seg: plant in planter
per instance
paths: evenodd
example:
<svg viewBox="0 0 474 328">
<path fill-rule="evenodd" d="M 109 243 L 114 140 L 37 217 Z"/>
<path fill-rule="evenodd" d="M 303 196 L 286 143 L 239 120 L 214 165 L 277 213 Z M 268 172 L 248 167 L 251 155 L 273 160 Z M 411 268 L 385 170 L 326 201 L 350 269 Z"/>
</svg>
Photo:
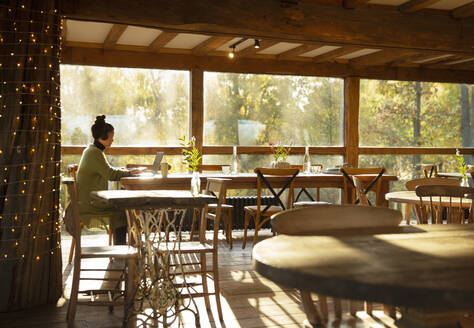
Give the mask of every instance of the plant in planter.
<svg viewBox="0 0 474 328">
<path fill-rule="evenodd" d="M 276 168 L 290 168 L 290 164 L 291 163 L 287 162 L 287 158 L 291 150 L 291 145 L 289 146 L 284 146 L 280 144 L 282 143 L 278 143 L 278 145 L 271 143 L 270 146 L 272 147 L 273 155 L 274 159 L 271 164 L 271 167 Z"/>
<path fill-rule="evenodd" d="M 457 166 L 459 173 L 461 173 L 462 177 L 462 186 L 468 186 L 468 167 L 464 160 L 464 158 L 463 156 L 458 149 L 456 150 Z"/>
<path fill-rule="evenodd" d="M 189 171 L 192 172 L 191 187 L 191 192 L 193 196 L 197 196 L 200 192 L 201 188 L 200 187 L 200 179 L 198 169 L 199 163 L 201 159 L 201 156 L 198 149 L 196 148 L 194 135 L 190 140 L 186 140 L 185 136 L 181 137 L 183 138 L 179 138 L 181 146 L 186 147 L 182 152 L 183 154 L 183 162 L 186 166 Z"/>
</svg>

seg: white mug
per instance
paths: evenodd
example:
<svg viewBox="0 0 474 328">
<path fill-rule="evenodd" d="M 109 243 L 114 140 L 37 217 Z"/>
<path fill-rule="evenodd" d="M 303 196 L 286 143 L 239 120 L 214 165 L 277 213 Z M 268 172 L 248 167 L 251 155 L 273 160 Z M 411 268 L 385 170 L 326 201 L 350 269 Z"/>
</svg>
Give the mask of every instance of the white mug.
<svg viewBox="0 0 474 328">
<path fill-rule="evenodd" d="M 168 172 L 168 163 L 164 162 L 162 162 L 160 166 L 161 174 L 162 174 L 162 178 L 167 178 Z"/>
</svg>

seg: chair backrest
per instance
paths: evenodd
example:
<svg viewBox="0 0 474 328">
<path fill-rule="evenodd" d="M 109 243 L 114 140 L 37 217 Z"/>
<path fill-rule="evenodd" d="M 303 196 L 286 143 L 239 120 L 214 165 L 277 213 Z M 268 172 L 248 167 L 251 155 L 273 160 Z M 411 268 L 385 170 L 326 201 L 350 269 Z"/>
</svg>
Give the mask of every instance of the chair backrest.
<svg viewBox="0 0 474 328">
<path fill-rule="evenodd" d="M 143 167 L 151 170 L 153 168 L 153 164 L 136 164 L 130 163 L 132 164 L 127 164 L 126 167 L 128 169 L 138 168 Z M 172 168 L 172 167 L 168 162 L 168 170 L 171 170 Z M 160 170 L 161 170 L 161 166 L 157 169 Z"/>
<path fill-rule="evenodd" d="M 64 218 L 64 222 L 66 230 L 76 241 L 76 245 L 77 249 L 81 249 L 80 248 L 81 226 L 80 219 L 77 194 L 77 188 L 75 184 L 67 183 L 66 186 L 66 191 L 68 194 L 67 202 L 65 205 Z"/>
<path fill-rule="evenodd" d="M 357 176 L 353 176 L 352 178 L 354 183 L 357 197 L 358 198 L 361 205 L 366 206 L 371 206 L 367 197 L 364 189 L 362 180 L 360 180 Z"/>
<path fill-rule="evenodd" d="M 421 168 L 426 178 L 430 178 L 437 177 L 438 173 L 438 169 L 437 165 L 433 164 L 421 164 Z"/>
<path fill-rule="evenodd" d="M 263 215 L 271 205 L 267 205 L 263 210 L 261 205 L 262 189 L 268 189 L 279 204 L 283 209 L 287 209 L 291 208 L 294 201 L 294 180 L 299 172 L 298 168 L 281 169 L 277 168 L 257 168 L 253 171 L 257 174 L 257 216 Z M 275 190 L 275 184 L 268 180 L 267 177 L 281 177 L 278 182 L 278 187 L 282 186 L 278 194 Z M 282 201 L 281 196 L 288 189 L 288 198 L 286 207 Z"/>
<path fill-rule="evenodd" d="M 425 185 L 423 186 L 417 186 L 415 191 L 417 196 L 420 197 L 421 212 L 422 218 L 422 223 L 428 223 L 428 215 L 427 206 L 430 210 L 431 216 L 431 223 L 436 224 L 443 224 L 443 209 L 447 207 L 446 216 L 446 223 L 466 223 L 465 214 L 465 208 L 464 204 L 468 202 L 465 198 L 467 196 L 471 198 L 471 204 L 467 223 L 473 223 L 473 212 L 474 204 L 473 202 L 474 188 L 470 187 L 466 187 L 445 185 Z"/>
<path fill-rule="evenodd" d="M 74 164 L 70 164 L 72 165 L 68 165 L 68 172 L 73 178 L 75 191 L 77 195 L 78 192 L 77 185 L 77 173 L 79 166 L 80 165 Z"/>
<path fill-rule="evenodd" d="M 445 185 L 456 186 L 460 186 L 461 181 L 457 179 L 447 178 L 439 178 L 435 177 L 437 178 L 423 178 L 411 180 L 406 182 L 405 186 L 408 191 L 415 191 L 415 190 L 417 186 L 428 185 Z"/>
<path fill-rule="evenodd" d="M 218 239 L 218 234 L 220 219 L 222 211 L 222 205 L 225 204 L 226 200 L 227 183 L 232 180 L 228 179 L 208 178 L 205 190 L 202 192 L 205 194 L 215 196 L 218 200 L 217 205 L 213 213 L 209 212 L 208 206 L 206 204 L 201 220 L 201 225 L 200 238 L 201 242 L 205 242 L 205 234 L 207 219 L 213 220 L 213 247 L 217 249 Z"/>
<path fill-rule="evenodd" d="M 356 189 L 352 177 L 356 176 L 363 182 L 364 188 L 364 193 L 366 194 L 370 191 L 376 192 L 376 205 L 380 205 L 383 200 L 381 196 L 381 189 L 382 177 L 385 172 L 385 168 L 341 168 L 340 171 L 344 177 L 343 181 L 344 199 L 344 204 L 356 204 L 360 201 L 356 197 Z"/>
<path fill-rule="evenodd" d="M 327 231 L 347 229 L 360 229 L 390 227 L 398 226 L 402 220 L 402 215 L 399 211 L 383 207 L 375 207 L 351 205 L 319 205 L 319 206 L 299 208 L 275 214 L 272 218 L 272 226 L 275 232 L 279 234 L 300 235 L 315 235 L 323 233 Z"/>
</svg>

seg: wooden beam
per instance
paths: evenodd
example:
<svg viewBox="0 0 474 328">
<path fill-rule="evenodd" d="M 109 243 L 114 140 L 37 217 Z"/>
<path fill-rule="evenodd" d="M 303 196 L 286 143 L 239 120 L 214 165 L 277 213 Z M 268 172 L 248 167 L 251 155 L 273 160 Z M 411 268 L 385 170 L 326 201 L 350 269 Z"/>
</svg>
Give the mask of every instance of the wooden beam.
<svg viewBox="0 0 474 328">
<path fill-rule="evenodd" d="M 196 1 L 174 0 L 171 7 L 168 0 L 142 1 L 115 0 L 112 6 L 108 0 L 61 0 L 61 14 L 70 19 L 90 20 L 153 27 L 171 31 L 242 37 L 258 38 L 300 43 L 323 42 L 359 45 L 367 48 L 388 47 L 427 50 L 438 50 L 452 52 L 474 54 L 474 21 L 457 21 L 448 16 L 428 14 L 419 14 L 407 15 L 397 11 L 374 9 L 369 7 L 350 10 L 336 6 L 326 6 L 314 3 L 300 2 L 297 7 L 283 8 L 278 0 L 228 0 L 224 1 L 204 0 Z"/>
<path fill-rule="evenodd" d="M 204 115 L 204 79 L 203 70 L 195 68 L 191 70 L 190 88 L 191 92 L 190 98 L 191 100 L 191 112 L 189 126 L 190 124 L 190 136 L 195 137 L 196 148 L 202 153 L 203 141 Z M 202 158 L 200 162 L 202 164 Z"/>
<path fill-rule="evenodd" d="M 233 37 L 228 37 L 224 36 L 224 37 L 217 36 L 215 37 L 211 37 L 208 39 L 199 44 L 192 49 L 192 53 L 195 55 L 205 55 L 214 50 L 221 47 L 222 46 L 226 43 L 233 39 Z"/>
<path fill-rule="evenodd" d="M 414 12 L 425 8 L 430 6 L 431 5 L 440 1 L 441 0 L 410 0 L 398 6 L 398 10 L 402 12 Z"/>
<path fill-rule="evenodd" d="M 353 9 L 358 7 L 362 5 L 364 5 L 370 1 L 371 0 L 343 0 L 343 7 L 347 9 Z"/>
<path fill-rule="evenodd" d="M 177 36 L 178 33 L 162 31 L 148 47 L 149 51 L 154 52 L 160 52 L 161 49 L 168 43 Z"/>
<path fill-rule="evenodd" d="M 354 167 L 358 167 L 359 145 L 359 106 L 360 84 L 360 79 L 356 77 L 347 77 L 344 82 L 344 128 L 345 158 L 345 162 Z"/>
<path fill-rule="evenodd" d="M 394 50 L 383 50 L 373 53 L 355 58 L 350 60 L 349 63 L 352 65 L 363 65 L 367 66 L 368 65 L 372 66 L 383 65 L 398 59 L 401 57 L 405 57 L 417 54 L 417 52 L 412 50 L 392 49 Z"/>
<path fill-rule="evenodd" d="M 324 44 L 304 44 L 299 46 L 281 53 L 276 56 L 276 58 L 280 60 L 293 58 L 298 56 L 298 55 L 306 53 L 316 49 L 322 46 L 324 46 Z"/>
<path fill-rule="evenodd" d="M 362 78 L 395 80 L 465 83 L 474 83 L 474 74 L 470 71 L 450 69 L 428 69 L 397 67 L 373 66 L 354 66 L 338 63 L 316 63 L 312 62 L 237 57 L 231 60 L 226 56 L 196 56 L 185 54 L 176 54 L 110 50 L 87 48 L 80 48 L 64 47 L 62 53 L 62 63 L 69 64 L 120 67 L 152 68 L 157 69 L 189 70 L 197 68 L 207 71 L 269 74 L 283 74 L 307 76 L 324 76 L 337 77 L 358 76 Z"/>
<path fill-rule="evenodd" d="M 113 24 L 108 34 L 103 43 L 103 48 L 108 49 L 113 48 L 116 44 L 119 39 L 126 29 L 128 25 L 117 24 Z"/>
<path fill-rule="evenodd" d="M 359 147 L 359 155 L 388 155 L 392 154 L 397 155 L 418 155 L 427 154 L 446 155 L 452 155 L 456 154 L 457 149 L 463 154 L 474 154 L 474 148 L 446 148 L 426 147 Z"/>
<path fill-rule="evenodd" d="M 258 52 L 262 51 L 278 43 L 279 43 L 279 41 L 271 40 L 259 40 L 260 46 L 259 48 L 255 48 L 253 43 L 252 44 L 244 49 L 236 53 L 237 56 L 242 57 L 254 55 Z"/>
<path fill-rule="evenodd" d="M 451 16 L 454 18 L 459 19 L 466 18 L 474 16 L 474 1 L 472 1 L 472 2 L 454 9 L 451 12 Z"/>
<path fill-rule="evenodd" d="M 331 61 L 334 59 L 359 50 L 362 50 L 363 48 L 355 46 L 345 46 L 313 57 L 313 61 L 317 63 L 319 63 Z"/>
</svg>

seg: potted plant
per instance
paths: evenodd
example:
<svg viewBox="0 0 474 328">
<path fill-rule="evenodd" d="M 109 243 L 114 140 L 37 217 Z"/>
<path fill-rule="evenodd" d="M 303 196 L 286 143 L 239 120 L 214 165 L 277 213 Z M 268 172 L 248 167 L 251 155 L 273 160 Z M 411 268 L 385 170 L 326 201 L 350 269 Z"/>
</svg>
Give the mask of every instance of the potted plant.
<svg viewBox="0 0 474 328">
<path fill-rule="evenodd" d="M 191 187 L 191 192 L 194 197 L 200 194 L 200 178 L 198 170 L 199 163 L 201 159 L 201 156 L 198 149 L 196 148 L 194 135 L 190 140 L 186 140 L 185 136 L 181 137 L 183 138 L 179 138 L 181 146 L 186 147 L 182 152 L 183 156 L 183 162 L 186 166 L 189 171 L 192 172 Z"/>
<path fill-rule="evenodd" d="M 468 167 L 464 160 L 464 158 L 461 154 L 459 150 L 458 149 L 456 150 L 457 166 L 459 173 L 461 173 L 462 177 L 462 182 L 461 186 L 469 186 L 468 181 L 468 174 L 467 176 L 468 171 Z"/>
<path fill-rule="evenodd" d="M 272 149 L 273 153 L 274 160 L 272 161 L 271 166 L 273 168 L 290 168 L 290 164 L 291 163 L 287 162 L 287 158 L 291 150 L 291 146 L 284 146 L 280 144 L 282 143 L 278 143 L 278 145 L 271 143 L 270 145 Z"/>
</svg>

